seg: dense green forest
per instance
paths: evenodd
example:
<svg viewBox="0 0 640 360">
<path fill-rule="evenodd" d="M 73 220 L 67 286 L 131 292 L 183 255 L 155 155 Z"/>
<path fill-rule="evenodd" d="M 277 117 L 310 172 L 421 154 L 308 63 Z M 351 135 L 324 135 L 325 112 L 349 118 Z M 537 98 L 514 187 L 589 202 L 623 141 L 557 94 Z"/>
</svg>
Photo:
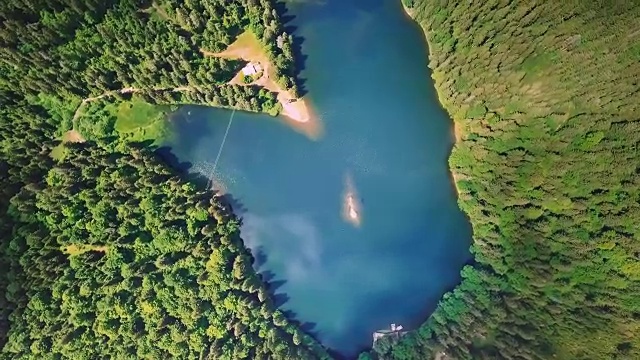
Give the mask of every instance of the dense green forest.
<svg viewBox="0 0 640 360">
<path fill-rule="evenodd" d="M 294 93 L 298 91 L 291 43 L 294 39 L 283 30 L 281 5 L 269 0 L 146 1 L 128 0 L 17 0 L 0 2 L 0 268 L 0 359 L 133 359 L 319 359 L 329 357 L 322 347 L 280 311 L 262 278 L 252 269 L 253 257 L 238 235 L 240 222 L 220 197 L 180 177 L 148 144 L 163 134 L 166 114 L 179 104 L 190 103 L 268 112 L 278 111 L 275 94 L 260 88 L 225 84 L 243 66 L 242 62 L 204 56 L 203 51 L 221 51 L 244 30 L 254 31 L 272 59 L 279 84 Z M 69 129 L 79 131 L 87 142 L 60 144 Z M 134 131 L 144 124 L 145 131 Z"/>
<path fill-rule="evenodd" d="M 181 178 L 150 148 L 137 142 L 157 139 L 164 131 L 160 119 L 177 104 L 201 104 L 277 113 L 276 95 L 260 88 L 225 84 L 245 64 L 204 54 L 222 50 L 247 28 L 258 36 L 274 64 L 279 84 L 299 94 L 291 35 L 285 32 L 279 5 L 270 0 L 6 0 L 0 6 L 0 268 L 0 359 L 108 358 L 299 359 L 329 358 L 323 348 L 279 311 L 261 278 L 252 268 L 253 257 L 238 235 L 239 222 L 219 197 Z M 494 0 L 475 2 L 427 0 L 403 0 L 425 31 L 430 44 L 430 64 L 443 105 L 453 117 L 460 137 L 449 160 L 460 192 L 459 204 L 473 222 L 475 264 L 462 269 L 463 282 L 444 298 L 426 324 L 397 341 L 379 340 L 371 353 L 360 357 L 391 359 L 640 359 L 640 182 L 640 6 L 637 1 L 532 1 Z M 88 142 L 60 145 L 60 138 L 70 129 L 79 131 Z M 145 125 L 147 132 L 132 131 L 139 122 Z"/>
<path fill-rule="evenodd" d="M 220 58 L 203 56 L 202 51 L 221 51 L 242 31 L 250 28 L 263 43 L 274 64 L 279 82 L 286 88 L 297 88 L 297 81 L 294 76 L 292 36 L 287 34 L 272 1 L 228 0 L 203 1 L 149 0 L 94 0 L 84 1 L 64 0 L 4 1 L 0 6 L 0 17 L 4 21 L 0 32 L 1 50 L 0 85 L 29 94 L 45 93 L 66 96 L 73 95 L 83 97 L 102 94 L 106 91 L 132 87 L 147 91 L 184 86 L 205 86 L 224 83 L 236 73 L 241 64 Z"/>
<path fill-rule="evenodd" d="M 435 312 L 422 327 L 397 343 L 378 341 L 371 356 L 387 359 L 640 359 L 640 161 L 640 5 L 639 1 L 514 1 L 510 0 L 464 1 L 408 0 L 403 2 L 425 31 L 430 47 L 430 63 L 441 102 L 452 116 L 460 137 L 449 160 L 460 192 L 459 204 L 473 223 L 475 265 L 462 270 L 463 283 L 444 297 Z"/>
<path fill-rule="evenodd" d="M 0 29 L 0 87 L 30 97 L 39 97 L 43 104 L 68 104 L 97 97 L 120 98 L 130 96 L 134 93 L 154 103 L 188 103 L 230 107 L 254 111 L 278 112 L 275 94 L 255 87 L 238 87 L 225 84 L 245 65 L 241 61 L 203 55 L 203 53 L 221 51 L 232 42 L 239 33 L 248 29 L 256 34 L 272 61 L 276 81 L 294 94 L 299 94 L 293 50 L 293 36 L 287 33 L 272 0 L 206 1 L 140 0 L 79 1 L 75 0 L 10 1 L 0 4 L 0 17 L 3 23 Z M 60 132 L 73 128 L 71 116 L 60 118 Z"/>
<path fill-rule="evenodd" d="M 44 175 L 41 182 L 28 184 L 11 200 L 12 212 L 18 220 L 6 253 L 12 262 L 8 276 L 12 282 L 6 296 L 14 303 L 27 305 L 17 307 L 12 315 L 9 339 L 2 352 L 10 357 L 82 356 L 88 358 L 262 358 L 314 358 L 314 341 L 300 331 L 276 308 L 265 286 L 251 266 L 253 259 L 239 237 L 239 222 L 210 192 L 201 191 L 172 172 L 148 150 L 123 146 L 119 152 L 87 144 L 74 144 L 65 161 L 55 165 Z"/>
</svg>

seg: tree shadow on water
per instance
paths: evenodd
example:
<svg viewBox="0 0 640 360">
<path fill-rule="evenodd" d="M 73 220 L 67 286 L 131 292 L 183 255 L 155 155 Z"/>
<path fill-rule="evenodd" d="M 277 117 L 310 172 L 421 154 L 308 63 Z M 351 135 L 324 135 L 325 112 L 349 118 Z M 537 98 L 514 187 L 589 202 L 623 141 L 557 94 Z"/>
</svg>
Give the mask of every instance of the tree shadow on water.
<svg viewBox="0 0 640 360">
<path fill-rule="evenodd" d="M 269 270 L 267 270 L 260 273 L 259 274 L 259 275 L 264 283 L 267 283 L 271 281 L 276 277 L 275 273 Z"/>
<path fill-rule="evenodd" d="M 229 208 L 239 219 L 242 223 L 241 215 L 248 213 L 248 209 L 240 199 L 236 197 L 229 193 L 225 193 L 218 196 L 219 200 L 224 206 Z"/>
<path fill-rule="evenodd" d="M 268 287 L 269 285 L 269 290 L 275 293 L 276 289 L 277 290 L 287 283 L 287 281 L 285 280 L 274 280 L 270 282 L 269 281 Z"/>
<path fill-rule="evenodd" d="M 305 96 L 308 92 L 306 85 L 307 79 L 301 76 L 301 74 L 305 69 L 306 63 L 308 56 L 302 53 L 302 45 L 305 40 L 300 36 L 293 36 L 293 43 L 294 63 L 295 73 L 294 75 L 297 80 L 299 95 L 301 97 Z M 288 33 L 294 34 L 296 27 L 292 27 L 291 33 L 287 30 Z"/>
<path fill-rule="evenodd" d="M 288 303 L 291 298 L 286 292 L 280 291 L 283 286 L 288 283 L 286 279 L 276 279 L 277 275 L 274 271 L 267 269 L 258 272 L 258 274 L 262 282 L 264 283 L 269 296 L 272 300 L 274 306 L 281 310 L 290 323 L 297 327 L 320 343 L 319 334 L 316 330 L 317 324 L 314 322 L 304 321 L 300 320 L 298 315 L 293 309 L 282 309 Z M 255 265 L 259 263 L 261 268 L 268 263 L 268 256 L 265 252 L 263 247 L 257 247 L 255 258 L 254 267 L 257 272 L 259 268 Z"/>
<path fill-rule="evenodd" d="M 287 280 L 282 279 L 278 280 L 274 280 L 277 275 L 269 269 L 258 274 L 265 285 L 268 291 L 272 297 L 276 300 L 280 300 L 281 303 L 275 305 L 279 307 L 286 303 L 290 298 L 287 294 L 283 293 L 277 293 L 278 288 L 279 289 L 287 283 Z"/>
<path fill-rule="evenodd" d="M 290 309 L 286 310 L 282 308 L 288 303 L 291 298 L 286 292 L 282 291 L 283 286 L 288 283 L 286 279 L 278 279 L 276 273 L 269 269 L 264 269 L 268 262 L 268 256 L 263 245 L 250 250 L 253 257 L 253 267 L 258 274 L 265 287 L 274 306 L 281 310 L 290 323 L 300 329 L 320 343 L 318 330 L 316 330 L 317 324 L 314 322 L 302 321 L 298 319 L 298 314 Z M 179 174 L 184 178 L 193 183 L 200 189 L 205 189 L 210 190 L 210 179 L 200 173 L 192 172 L 193 164 L 189 162 L 181 162 L 170 147 L 165 146 L 156 149 L 155 151 L 158 156 Z M 248 210 L 241 200 L 229 193 L 220 194 L 213 191 L 214 195 L 218 200 L 225 210 L 241 219 L 240 215 L 247 213 Z M 330 350 L 335 359 L 347 359 L 338 353 Z"/>
<path fill-rule="evenodd" d="M 182 175 L 188 175 L 190 170 L 194 165 L 190 162 L 181 162 L 178 158 L 173 152 L 171 147 L 167 146 L 162 146 L 155 149 L 155 153 L 167 164 L 173 169 Z"/>
<path fill-rule="evenodd" d="M 275 306 L 279 308 L 283 306 L 290 300 L 290 296 L 285 293 L 277 293 L 273 295 L 274 303 Z"/>
<path fill-rule="evenodd" d="M 267 259 L 267 258 L 266 254 L 264 250 L 264 246 L 260 245 L 256 248 L 251 250 L 251 252 L 253 256 L 253 265 L 256 271 L 259 271 L 262 266 L 266 263 Z"/>
<path fill-rule="evenodd" d="M 255 270 L 264 284 L 274 304 L 277 308 L 281 308 L 290 300 L 290 296 L 283 292 L 278 292 L 288 281 L 284 279 L 276 279 L 276 273 L 270 270 L 259 271 L 268 261 L 268 257 L 262 245 L 251 251 L 253 258 L 253 265 Z M 171 148 L 166 146 L 156 149 L 156 154 L 165 162 L 182 176 L 193 183 L 199 188 L 209 190 L 210 180 L 205 176 L 199 173 L 190 172 L 193 166 L 190 162 L 181 162 L 173 152 Z M 235 214 L 241 220 L 240 215 L 246 213 L 248 210 L 242 201 L 238 198 L 229 193 L 215 195 L 223 208 L 231 214 Z M 299 321 L 295 319 L 295 313 L 291 311 L 284 312 L 290 321 L 298 325 L 302 325 Z M 305 323 L 306 328 L 305 333 L 315 327 L 314 323 Z"/>
<path fill-rule="evenodd" d="M 175 109 L 167 115 L 167 119 L 176 138 L 168 142 L 178 144 L 182 152 L 188 154 L 193 153 L 196 149 L 201 141 L 207 137 L 212 135 L 212 131 L 210 123 L 211 118 L 226 117 L 226 113 L 212 113 L 212 107 L 200 105 L 177 105 Z M 216 117 L 211 114 L 218 114 Z"/>
<path fill-rule="evenodd" d="M 308 93 L 308 92 L 305 86 L 307 80 L 300 75 L 305 70 L 306 66 L 307 55 L 303 54 L 302 49 L 302 45 L 305 40 L 303 37 L 294 35 L 298 33 L 298 26 L 292 24 L 297 17 L 289 12 L 285 3 L 280 1 L 275 3 L 275 9 L 280 16 L 283 24 L 284 30 L 286 33 L 292 35 L 293 40 L 292 44 L 292 48 L 294 60 L 294 65 L 292 71 L 287 75 L 295 77 L 298 88 L 299 96 L 302 97 Z"/>
<path fill-rule="evenodd" d="M 321 343 L 319 336 L 319 331 L 315 328 L 317 328 L 317 323 L 308 321 L 304 321 L 300 320 L 299 315 L 294 311 L 290 309 L 285 310 L 281 308 L 291 299 L 286 293 L 278 293 L 271 295 L 274 301 L 274 305 L 280 309 L 283 313 L 290 323 L 297 327 L 312 338 L 319 343 Z M 329 351 L 332 355 L 334 359 L 338 360 L 342 359 L 338 353 L 333 351 L 329 349 Z"/>
<path fill-rule="evenodd" d="M 316 331 L 317 323 L 313 322 L 302 322 L 294 319 L 298 319 L 298 315 L 295 311 L 291 310 L 284 310 L 283 313 L 286 317 L 286 318 L 291 320 L 295 322 L 295 323 L 301 330 L 315 338 L 320 334 Z"/>
<path fill-rule="evenodd" d="M 317 325 L 317 323 L 313 322 L 304 322 L 299 325 L 299 326 L 304 332 L 309 334 L 315 337 L 318 333 L 315 329 Z M 297 317 L 295 313 L 294 312 L 291 318 L 295 318 Z"/>
</svg>

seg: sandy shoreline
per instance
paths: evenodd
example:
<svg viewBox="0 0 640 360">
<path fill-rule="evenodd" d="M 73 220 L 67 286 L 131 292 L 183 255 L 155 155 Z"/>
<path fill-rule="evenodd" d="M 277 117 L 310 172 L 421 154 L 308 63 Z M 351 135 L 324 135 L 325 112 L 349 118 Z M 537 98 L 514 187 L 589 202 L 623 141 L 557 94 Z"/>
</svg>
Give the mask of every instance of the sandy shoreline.
<svg viewBox="0 0 640 360">
<path fill-rule="evenodd" d="M 320 123 L 311 106 L 308 100 L 304 98 L 296 98 L 290 94 L 290 92 L 282 88 L 275 80 L 273 66 L 256 36 L 250 31 L 245 31 L 224 51 L 215 53 L 201 49 L 202 55 L 220 57 L 230 59 L 241 59 L 250 62 L 259 64 L 263 69 L 263 74 L 261 78 L 251 83 L 250 85 L 257 85 L 277 94 L 277 98 L 282 108 L 281 114 L 287 124 L 296 130 L 314 140 L 320 137 L 322 130 Z M 230 83 L 238 85 L 244 85 L 239 79 L 237 75 Z"/>
<path fill-rule="evenodd" d="M 403 8 L 406 15 L 413 19 L 413 10 L 406 6 L 402 0 L 400 0 L 400 2 Z"/>
<path fill-rule="evenodd" d="M 283 109 L 280 115 L 282 116 L 284 122 L 295 130 L 303 134 L 313 140 L 317 140 L 322 136 L 323 132 L 322 124 L 315 114 L 308 100 L 303 98 L 291 103 L 283 104 L 283 101 L 279 102 L 283 105 Z"/>
</svg>

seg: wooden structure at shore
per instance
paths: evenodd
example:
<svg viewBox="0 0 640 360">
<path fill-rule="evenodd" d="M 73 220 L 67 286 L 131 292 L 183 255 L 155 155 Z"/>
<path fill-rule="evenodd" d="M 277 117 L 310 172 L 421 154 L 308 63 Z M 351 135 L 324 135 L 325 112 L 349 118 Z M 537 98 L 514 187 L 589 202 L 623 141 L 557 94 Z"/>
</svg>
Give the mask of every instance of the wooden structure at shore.
<svg viewBox="0 0 640 360">
<path fill-rule="evenodd" d="M 373 345 L 378 340 L 384 337 L 392 337 L 393 340 L 398 340 L 402 336 L 407 333 L 407 331 L 403 331 L 403 327 L 401 325 L 391 324 L 389 329 L 384 329 L 378 330 L 373 333 Z"/>
</svg>

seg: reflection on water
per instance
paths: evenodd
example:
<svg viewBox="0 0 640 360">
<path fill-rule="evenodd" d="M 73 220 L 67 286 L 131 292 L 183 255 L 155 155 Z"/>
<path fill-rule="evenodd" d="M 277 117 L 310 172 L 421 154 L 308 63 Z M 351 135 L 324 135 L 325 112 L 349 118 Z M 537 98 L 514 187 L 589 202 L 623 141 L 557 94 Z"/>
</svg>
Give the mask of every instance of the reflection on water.
<svg viewBox="0 0 640 360">
<path fill-rule="evenodd" d="M 278 274 L 289 282 L 318 281 L 310 276 L 316 277 L 322 273 L 321 260 L 323 255 L 320 231 L 311 219 L 300 214 L 291 214 L 272 216 L 266 216 L 262 217 L 251 214 L 246 214 L 243 219 L 243 237 L 247 245 L 253 249 L 264 248 L 270 246 L 269 241 L 276 239 L 280 242 L 279 246 L 288 248 L 287 259 L 283 259 L 284 274 Z"/>
<path fill-rule="evenodd" d="M 356 227 L 360 227 L 362 220 L 362 206 L 359 199 L 358 194 L 353 182 L 351 175 L 347 174 L 345 177 L 345 188 L 343 198 L 343 206 L 342 213 L 343 219 L 351 224 Z"/>
<path fill-rule="evenodd" d="M 323 127 L 323 136 L 315 141 L 292 129 L 287 123 L 267 116 L 237 112 L 213 177 L 213 183 L 240 201 L 242 206 L 235 208 L 243 218 L 242 236 L 255 253 L 257 270 L 270 276 L 283 308 L 288 310 L 327 346 L 350 356 L 371 345 L 372 333 L 393 323 L 413 328 L 426 318 L 444 292 L 456 284 L 461 266 L 469 259 L 470 227 L 457 207 L 447 167 L 447 159 L 451 148 L 450 121 L 437 102 L 426 64 L 426 49 L 419 29 L 407 20 L 396 0 L 328 0 L 320 4 L 304 2 L 291 5 L 297 35 L 304 37 L 303 52 L 306 56 L 305 86 Z M 186 106 L 173 120 L 175 135 L 170 144 L 178 159 L 193 164 L 191 171 L 210 175 L 228 123 L 230 111 Z M 348 200 L 351 194 L 359 226 L 349 221 Z"/>
</svg>

